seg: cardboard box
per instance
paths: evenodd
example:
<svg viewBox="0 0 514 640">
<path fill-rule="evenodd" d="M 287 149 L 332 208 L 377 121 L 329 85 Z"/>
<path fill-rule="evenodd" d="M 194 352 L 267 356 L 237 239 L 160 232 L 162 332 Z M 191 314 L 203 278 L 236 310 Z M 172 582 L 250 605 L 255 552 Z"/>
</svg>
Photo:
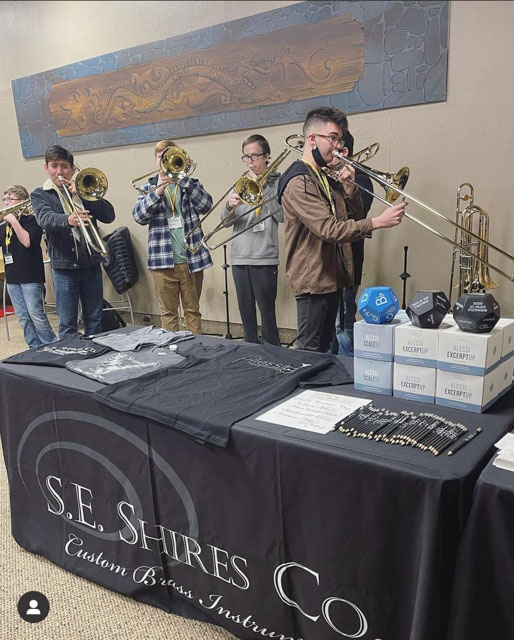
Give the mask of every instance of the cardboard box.
<svg viewBox="0 0 514 640">
<path fill-rule="evenodd" d="M 436 368 L 438 355 L 439 335 L 447 330 L 450 330 L 451 326 L 444 323 L 437 329 L 421 329 L 409 322 L 399 325 L 395 331 L 394 348 L 394 359 L 397 363 L 419 366 Z"/>
<path fill-rule="evenodd" d="M 479 376 L 483 376 L 490 372 L 500 361 L 503 341 L 503 330 L 494 328 L 490 333 L 478 334 L 461 331 L 457 325 L 440 333 L 437 365 L 439 369 Z"/>
<path fill-rule="evenodd" d="M 514 319 L 506 318 L 501 318 L 496 325 L 494 329 L 501 329 L 503 332 L 503 340 L 502 349 L 501 360 L 507 360 L 514 352 Z"/>
<path fill-rule="evenodd" d="M 355 389 L 383 395 L 392 395 L 393 379 L 393 362 L 359 358 L 354 356 L 354 385 Z"/>
<path fill-rule="evenodd" d="M 361 358 L 388 361 L 392 361 L 394 352 L 394 336 L 396 327 L 409 320 L 395 317 L 390 323 L 382 324 L 371 324 L 362 320 L 354 324 L 354 356 Z"/>
<path fill-rule="evenodd" d="M 437 375 L 435 404 L 478 413 L 483 412 L 495 402 L 500 392 L 499 387 L 498 366 L 485 376 L 472 375 L 439 369 Z"/>
<path fill-rule="evenodd" d="M 393 388 L 393 395 L 404 399 L 432 404 L 435 402 L 435 397 L 437 370 L 435 367 L 431 367 L 408 365 L 395 362 L 394 365 Z"/>
<path fill-rule="evenodd" d="M 514 354 L 513 354 L 505 360 L 502 360 L 494 370 L 496 372 L 497 376 L 498 397 L 506 394 L 511 388 L 513 383 L 514 367 Z"/>
</svg>

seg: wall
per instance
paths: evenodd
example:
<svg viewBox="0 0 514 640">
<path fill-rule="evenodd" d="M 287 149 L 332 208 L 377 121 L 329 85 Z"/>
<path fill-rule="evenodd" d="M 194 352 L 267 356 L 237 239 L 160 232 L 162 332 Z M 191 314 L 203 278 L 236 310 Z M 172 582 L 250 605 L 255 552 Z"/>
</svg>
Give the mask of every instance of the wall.
<svg viewBox="0 0 514 640">
<path fill-rule="evenodd" d="M 410 166 L 411 176 L 406 190 L 454 220 L 457 188 L 462 182 L 473 182 L 476 202 L 490 213 L 490 241 L 514 254 L 514 218 L 509 214 L 510 190 L 508 175 L 514 139 L 511 114 L 514 97 L 514 71 L 509 62 L 509 41 L 514 23 L 514 2 L 451 2 L 449 47 L 448 102 L 351 115 L 350 124 L 358 149 L 378 140 L 381 149 L 369 165 L 382 171 L 394 172 L 404 165 Z M 0 52 L 4 64 L 0 70 L 0 133 L 3 145 L 0 161 L 1 186 L 19 182 L 32 189 L 41 184 L 45 177 L 42 158 L 25 160 L 21 153 L 10 83 L 13 79 L 94 56 L 291 4 L 293 2 L 63 2 L 0 2 L 0 18 L 3 29 Z M 389 284 L 402 294 L 403 246 L 409 245 L 407 302 L 419 288 L 448 289 L 452 250 L 451 246 L 407 219 L 399 228 L 379 232 L 367 243 L 363 285 Z M 151 281 L 145 269 L 147 230 L 133 223 L 130 212 L 137 196 L 129 181 L 153 168 L 153 143 L 80 153 L 76 158 L 81 167 L 93 166 L 102 169 L 109 178 L 109 198 L 118 212 L 115 226 L 129 226 L 141 267 L 140 281 L 131 292 L 136 313 L 159 313 Z M 239 143 L 250 131 L 177 140 L 198 164 L 195 174 L 217 200 L 242 172 Z M 206 272 L 201 312 L 206 320 L 225 321 L 223 249 L 213 252 L 215 266 Z M 288 328 L 296 327 L 296 308 L 281 264 L 277 308 L 278 326 Z M 493 271 L 491 275 L 500 287 L 495 293 L 505 315 L 514 316 L 514 285 Z M 288 134 L 301 132 L 299 125 L 273 126 L 261 132 L 269 138 L 275 156 L 283 149 Z M 453 240 L 455 230 L 411 203 L 407 210 Z M 490 261 L 508 273 L 514 272 L 514 263 L 491 251 Z M 240 321 L 231 274 L 229 280 L 231 321 Z M 378 214 L 384 207 L 376 200 L 370 215 Z M 203 227 L 208 232 L 216 222 L 213 217 Z M 111 284 L 106 283 L 109 298 Z"/>
</svg>

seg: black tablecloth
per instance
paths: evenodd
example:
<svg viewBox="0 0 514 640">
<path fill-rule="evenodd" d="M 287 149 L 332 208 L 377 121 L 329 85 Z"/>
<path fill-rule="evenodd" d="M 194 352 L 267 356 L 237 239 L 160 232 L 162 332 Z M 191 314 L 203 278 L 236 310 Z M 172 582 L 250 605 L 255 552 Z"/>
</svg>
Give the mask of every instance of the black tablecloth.
<svg viewBox="0 0 514 640">
<path fill-rule="evenodd" d="M 490 639 L 512 640 L 514 636 L 514 610 L 512 604 L 514 589 L 514 473 L 498 468 L 489 463 L 478 479 L 471 512 L 465 531 L 459 553 L 455 577 L 450 629 L 447 640 L 477 640 Z"/>
<path fill-rule="evenodd" d="M 390 640 L 439 640 L 445 637 L 451 588 L 458 546 L 469 511 L 476 478 L 493 451 L 493 443 L 513 426 L 513 394 L 505 397 L 483 416 L 353 391 L 350 385 L 332 388 L 327 391 L 372 398 L 376 406 L 420 412 L 430 410 L 471 427 L 483 426 L 483 433 L 453 457 L 436 457 L 418 450 L 346 437 L 335 431 L 324 436 L 274 425 L 249 418 L 233 426 L 227 448 L 197 442 L 162 425 L 97 404 L 91 393 L 101 385 L 67 371 L 21 365 L 0 365 L 0 397 L 3 447 L 10 485 L 13 535 L 22 547 L 43 555 L 68 570 L 117 591 L 172 612 L 222 625 L 240 638 L 279 637 L 308 640 L 332 640 L 342 637 Z"/>
</svg>

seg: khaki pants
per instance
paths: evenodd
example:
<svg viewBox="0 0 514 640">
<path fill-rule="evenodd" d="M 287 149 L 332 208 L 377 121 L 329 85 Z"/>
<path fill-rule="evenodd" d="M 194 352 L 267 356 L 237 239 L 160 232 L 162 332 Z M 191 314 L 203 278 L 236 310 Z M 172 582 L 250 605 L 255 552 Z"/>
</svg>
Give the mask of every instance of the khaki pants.
<svg viewBox="0 0 514 640">
<path fill-rule="evenodd" d="M 172 331 L 180 331 L 179 318 L 179 305 L 181 302 L 183 310 L 187 329 L 196 334 L 201 334 L 201 315 L 199 309 L 199 303 L 203 281 L 203 271 L 190 274 L 187 263 L 176 264 L 174 268 L 151 270 L 155 289 L 158 299 L 161 312 L 161 320 L 162 328 Z"/>
</svg>

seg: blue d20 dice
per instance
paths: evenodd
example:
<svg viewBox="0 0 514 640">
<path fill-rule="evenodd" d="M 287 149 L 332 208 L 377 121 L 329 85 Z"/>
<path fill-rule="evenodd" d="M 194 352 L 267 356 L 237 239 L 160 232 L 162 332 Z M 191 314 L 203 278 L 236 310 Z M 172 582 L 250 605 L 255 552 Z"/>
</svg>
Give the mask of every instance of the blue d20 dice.
<svg viewBox="0 0 514 640">
<path fill-rule="evenodd" d="M 367 287 L 358 300 L 358 310 L 366 322 L 373 324 L 384 324 L 392 321 L 400 307 L 398 298 L 391 287 Z"/>
</svg>

